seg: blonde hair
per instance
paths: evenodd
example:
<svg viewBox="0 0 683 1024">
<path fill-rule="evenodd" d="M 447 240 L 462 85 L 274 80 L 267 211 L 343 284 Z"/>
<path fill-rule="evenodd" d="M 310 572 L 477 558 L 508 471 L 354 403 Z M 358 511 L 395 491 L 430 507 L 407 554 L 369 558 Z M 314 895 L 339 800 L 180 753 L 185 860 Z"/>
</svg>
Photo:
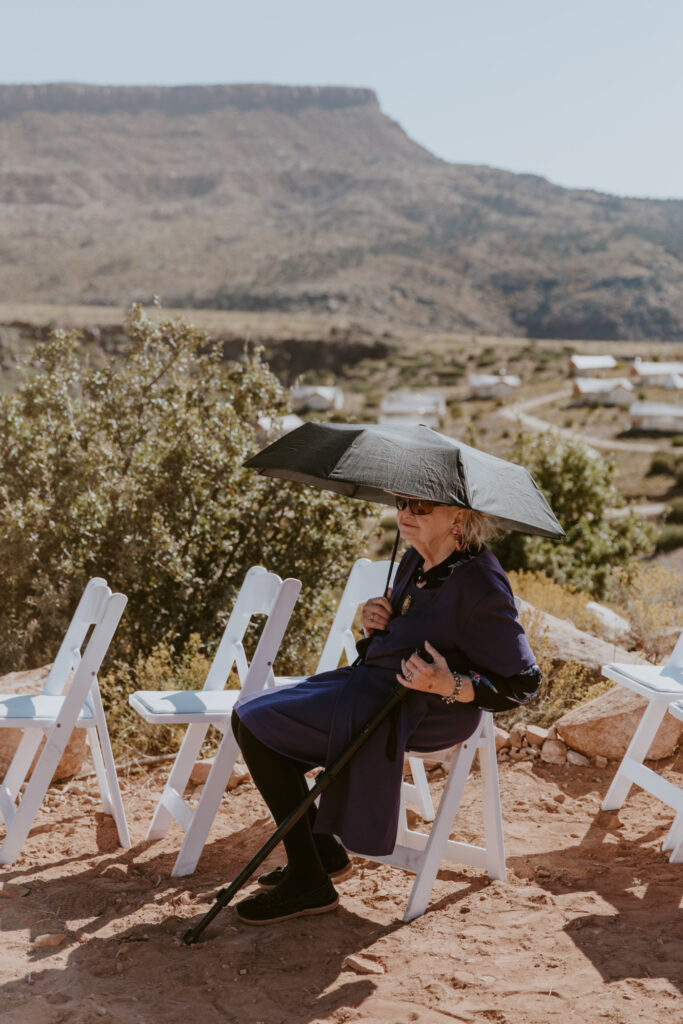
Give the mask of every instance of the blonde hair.
<svg viewBox="0 0 683 1024">
<path fill-rule="evenodd" d="M 497 537 L 501 531 L 495 520 L 489 515 L 474 510 L 458 508 L 459 516 L 457 520 L 457 525 L 460 529 L 460 545 L 465 548 L 478 547 Z"/>
</svg>

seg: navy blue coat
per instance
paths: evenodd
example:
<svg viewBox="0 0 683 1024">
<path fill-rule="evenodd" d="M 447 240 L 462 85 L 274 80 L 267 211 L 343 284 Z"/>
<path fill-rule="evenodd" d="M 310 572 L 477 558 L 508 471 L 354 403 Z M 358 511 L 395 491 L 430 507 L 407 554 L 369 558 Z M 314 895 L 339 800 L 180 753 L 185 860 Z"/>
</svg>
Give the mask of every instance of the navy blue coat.
<svg viewBox="0 0 683 1024">
<path fill-rule="evenodd" d="M 535 660 L 518 619 L 509 582 L 497 559 L 488 549 L 456 566 L 442 585 L 434 589 L 419 589 L 412 578 L 422 556 L 412 547 L 403 557 L 396 575 L 391 601 L 394 613 L 386 631 L 373 637 L 360 664 L 313 676 L 296 686 L 263 692 L 236 706 L 241 720 L 265 745 L 301 763 L 306 769 L 331 763 L 386 701 L 400 671 L 400 662 L 428 640 L 446 658 L 451 667 L 465 673 L 472 669 L 496 679 L 498 692 L 506 679 L 532 667 Z M 386 753 L 391 722 L 383 722 L 321 797 L 315 831 L 337 834 L 349 851 L 372 855 L 388 855 L 395 845 L 405 749 L 434 752 L 464 740 L 476 730 L 482 707 L 488 707 L 488 685 L 478 684 L 476 702 L 447 704 L 438 696 L 413 690 L 399 707 L 394 723 L 397 755 L 392 761 Z M 407 612 L 400 614 L 409 593 L 413 599 Z M 511 694 L 509 707 L 521 702 L 518 694 Z"/>
</svg>

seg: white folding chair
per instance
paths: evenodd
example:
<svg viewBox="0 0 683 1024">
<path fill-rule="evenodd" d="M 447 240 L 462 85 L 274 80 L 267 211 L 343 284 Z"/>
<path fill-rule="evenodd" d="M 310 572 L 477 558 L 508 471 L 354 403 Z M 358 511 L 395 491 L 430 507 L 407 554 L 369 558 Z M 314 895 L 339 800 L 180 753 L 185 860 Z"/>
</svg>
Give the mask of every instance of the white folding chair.
<svg viewBox="0 0 683 1024">
<path fill-rule="evenodd" d="M 670 800 L 665 801 L 673 806 L 676 812 L 676 816 L 662 848 L 671 851 L 670 861 L 676 863 L 683 863 L 683 790 L 674 786 L 673 791 L 669 791 Z M 683 721 L 683 700 L 671 704 L 667 710 L 679 721 Z"/>
<path fill-rule="evenodd" d="M 381 595 L 386 585 L 390 564 L 389 560 L 374 562 L 366 558 L 359 558 L 352 567 L 316 669 L 316 673 L 336 670 L 344 656 L 350 665 L 357 658 L 356 643 L 352 628 L 359 606 L 371 598 Z M 409 758 L 413 783 L 404 782 L 403 787 L 406 800 L 417 805 L 424 820 L 432 821 L 435 813 L 423 763 L 418 756 Z M 276 677 L 276 686 L 290 685 L 303 680 L 305 676 Z M 397 565 L 392 569 L 391 584 L 395 576 Z"/>
<path fill-rule="evenodd" d="M 97 675 L 128 599 L 122 594 L 113 594 L 103 579 L 93 578 L 87 585 L 68 628 L 41 695 L 17 694 L 0 698 L 0 727 L 19 728 L 25 730 L 0 787 L 0 814 L 8 829 L 0 850 L 0 864 L 11 864 L 19 854 L 74 728 L 85 728 L 94 763 L 104 811 L 114 817 L 121 846 L 128 849 L 131 845 L 99 689 Z M 45 743 L 21 799 L 16 801 L 43 738 Z M 89 628 L 93 627 L 86 645 L 82 650 Z"/>
<path fill-rule="evenodd" d="M 683 699 L 683 634 L 681 634 L 667 663 L 660 666 L 645 664 L 607 664 L 602 667 L 603 675 L 648 699 L 646 708 L 602 804 L 602 810 L 616 810 L 621 807 L 634 783 L 675 809 L 676 818 L 663 844 L 663 850 L 673 849 L 671 861 L 683 861 L 682 842 L 676 839 L 677 833 L 683 830 L 683 791 L 643 764 L 660 725 L 668 709 L 678 718 L 683 718 L 678 712 L 676 703 Z"/>
<path fill-rule="evenodd" d="M 433 825 L 428 834 L 408 828 L 404 792 L 402 792 L 399 826 L 395 848 L 390 855 L 367 858 L 402 868 L 416 875 L 403 919 L 407 923 L 424 913 L 440 866 L 443 861 L 466 864 L 486 869 L 490 878 L 504 880 L 506 876 L 505 855 L 493 719 L 492 713 L 482 712 L 480 723 L 472 736 L 449 750 L 425 754 L 410 753 L 411 759 L 417 757 L 431 760 L 450 759 L 448 775 Z M 451 840 L 450 836 L 474 757 L 478 749 L 481 773 L 485 846 Z"/>
<path fill-rule="evenodd" d="M 238 698 L 274 685 L 273 664 L 301 587 L 300 580 L 281 578 L 259 566 L 249 569 L 237 598 L 202 690 L 194 691 L 138 691 L 129 696 L 130 705 L 150 724 L 185 724 L 188 728 L 157 806 L 146 839 L 158 839 L 165 835 L 173 819 L 177 820 L 186 834 L 172 872 L 176 878 L 194 872 L 239 751 L 230 726 L 231 713 Z M 194 809 L 184 798 L 184 791 L 210 724 L 224 733 L 199 801 Z M 244 636 L 253 615 L 267 615 L 252 662 L 248 664 L 243 645 Z M 242 688 L 231 690 L 223 689 L 234 664 Z"/>
</svg>

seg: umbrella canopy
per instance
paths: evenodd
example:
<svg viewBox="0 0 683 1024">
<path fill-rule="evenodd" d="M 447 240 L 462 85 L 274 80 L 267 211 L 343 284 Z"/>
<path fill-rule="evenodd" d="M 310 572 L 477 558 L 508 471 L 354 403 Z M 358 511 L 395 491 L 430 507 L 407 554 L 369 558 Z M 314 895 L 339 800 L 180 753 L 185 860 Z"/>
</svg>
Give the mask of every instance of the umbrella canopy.
<svg viewBox="0 0 683 1024">
<path fill-rule="evenodd" d="M 373 424 L 336 424 L 310 422 L 284 435 L 244 464 L 265 475 L 303 483 L 362 499 L 393 505 L 392 492 L 428 499 L 485 513 L 494 517 L 501 528 L 559 539 L 565 534 L 538 486 L 524 467 L 480 451 L 424 426 L 381 426 Z"/>
</svg>

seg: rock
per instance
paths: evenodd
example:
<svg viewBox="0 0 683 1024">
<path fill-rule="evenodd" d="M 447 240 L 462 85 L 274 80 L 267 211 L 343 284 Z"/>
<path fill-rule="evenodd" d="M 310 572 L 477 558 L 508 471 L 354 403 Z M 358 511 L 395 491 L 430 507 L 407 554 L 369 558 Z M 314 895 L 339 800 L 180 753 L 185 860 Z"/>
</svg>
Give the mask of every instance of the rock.
<svg viewBox="0 0 683 1024">
<path fill-rule="evenodd" d="M 562 741 L 555 739 L 548 739 L 543 744 L 541 748 L 541 759 L 547 763 L 558 764 L 566 762 L 567 747 Z"/>
<path fill-rule="evenodd" d="M 342 962 L 342 969 L 349 968 L 360 974 L 377 975 L 381 975 L 385 973 L 384 965 L 380 962 L 355 954 L 350 954 L 345 957 Z"/>
<path fill-rule="evenodd" d="M 537 725 L 530 724 L 526 726 L 525 736 L 528 744 L 532 746 L 539 747 L 549 738 L 549 730 Z"/>
<path fill-rule="evenodd" d="M 524 737 L 524 726 L 519 724 L 512 727 L 509 736 L 509 744 L 512 749 L 518 749 L 522 746 L 522 742 Z"/>
<path fill-rule="evenodd" d="M 202 760 L 195 762 L 190 775 L 190 782 L 195 785 L 200 785 L 206 782 L 214 762 L 213 758 L 210 759 Z"/>
<path fill-rule="evenodd" d="M 596 755 L 594 760 L 595 766 L 602 769 L 607 767 L 608 763 L 608 759 L 601 755 Z"/>
<path fill-rule="evenodd" d="M 588 601 L 585 608 L 592 613 L 600 622 L 605 630 L 605 634 L 613 640 L 622 639 L 628 636 L 631 628 L 630 623 L 611 609 L 594 601 Z"/>
<path fill-rule="evenodd" d="M 494 726 L 495 747 L 497 752 L 509 746 L 510 733 L 505 730 L 497 726 Z"/>
<path fill-rule="evenodd" d="M 29 894 L 30 890 L 28 887 L 18 884 L 10 882 L 0 882 L 0 897 L 25 896 Z"/>
<path fill-rule="evenodd" d="M 49 934 L 44 934 L 36 937 L 33 942 L 34 948 L 39 949 L 59 946 L 66 939 L 66 935 L 63 933 L 53 933 Z"/>
<path fill-rule="evenodd" d="M 539 615 L 541 619 L 541 628 L 546 630 L 550 645 L 554 665 L 556 669 L 569 662 L 579 663 L 596 682 L 602 679 L 602 665 L 610 662 L 623 663 L 643 663 L 644 659 L 640 653 L 629 651 L 577 629 L 570 621 L 553 616 L 522 601 L 521 605 L 522 621 L 524 625 L 524 613 Z"/>
<path fill-rule="evenodd" d="M 521 748 L 517 748 L 510 751 L 510 758 L 514 760 L 521 760 L 527 758 L 527 752 Z"/>
<path fill-rule="evenodd" d="M 573 749 L 589 757 L 601 756 L 614 760 L 621 760 L 647 705 L 646 699 L 623 687 L 617 686 L 596 698 L 572 710 L 556 721 L 557 734 Z M 666 713 L 647 756 L 654 761 L 671 756 L 678 745 L 683 729 L 683 723 Z"/>
<path fill-rule="evenodd" d="M 590 766 L 590 758 L 572 749 L 569 749 L 566 756 L 569 763 L 579 766 Z"/>
<path fill-rule="evenodd" d="M 227 789 L 231 790 L 250 780 L 250 774 L 246 766 L 236 762 L 227 785 Z"/>
<path fill-rule="evenodd" d="M 26 671 L 10 673 L 0 678 L 0 695 L 5 696 L 15 693 L 38 694 L 42 691 L 51 667 L 49 664 L 41 668 Z M 58 782 L 71 777 L 81 770 L 87 749 L 86 729 L 74 729 L 53 777 L 53 782 Z M 0 732 L 0 778 L 3 777 L 11 761 L 22 735 L 22 729 L 2 728 Z M 32 766 L 34 767 L 39 754 L 37 754 Z"/>
</svg>

